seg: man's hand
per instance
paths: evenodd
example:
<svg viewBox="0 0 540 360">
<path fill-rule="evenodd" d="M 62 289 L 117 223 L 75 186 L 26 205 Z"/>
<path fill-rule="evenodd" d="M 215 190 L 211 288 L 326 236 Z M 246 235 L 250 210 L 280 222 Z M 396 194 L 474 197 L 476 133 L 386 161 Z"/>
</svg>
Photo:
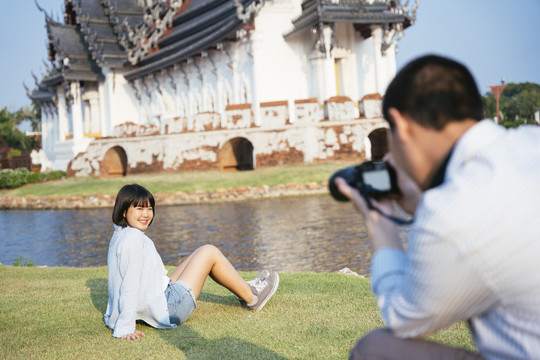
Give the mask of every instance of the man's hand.
<svg viewBox="0 0 540 360">
<path fill-rule="evenodd" d="M 402 168 L 397 165 L 393 156 L 391 153 L 387 153 L 383 160 L 387 162 L 395 169 L 397 177 L 397 184 L 401 194 L 393 198 L 405 212 L 411 215 L 414 214 L 422 196 L 422 192 L 419 186 L 414 181 Z"/>
<path fill-rule="evenodd" d="M 130 334 L 124 335 L 122 338 L 122 339 L 127 340 L 137 340 L 141 338 L 146 336 L 144 332 L 137 330 L 135 330 L 135 332 Z"/>
<path fill-rule="evenodd" d="M 395 225 L 389 220 L 374 211 L 369 209 L 365 200 L 358 190 L 348 185 L 345 179 L 339 177 L 334 180 L 340 192 L 349 198 L 352 202 L 355 208 L 364 216 L 373 253 L 383 247 L 390 247 L 402 249 L 401 245 Z M 372 204 L 388 215 L 393 215 L 393 210 L 392 201 L 388 199 L 379 201 L 371 200 Z"/>
<path fill-rule="evenodd" d="M 341 193 L 351 200 L 356 210 L 362 214 L 364 218 L 369 219 L 371 215 L 378 217 L 379 215 L 371 209 L 369 209 L 368 205 L 365 199 L 356 188 L 352 187 L 347 183 L 345 179 L 338 177 L 334 181 L 338 188 Z M 393 215 L 393 204 L 391 199 L 382 199 L 378 201 L 371 198 L 370 200 L 373 205 L 388 215 Z"/>
</svg>

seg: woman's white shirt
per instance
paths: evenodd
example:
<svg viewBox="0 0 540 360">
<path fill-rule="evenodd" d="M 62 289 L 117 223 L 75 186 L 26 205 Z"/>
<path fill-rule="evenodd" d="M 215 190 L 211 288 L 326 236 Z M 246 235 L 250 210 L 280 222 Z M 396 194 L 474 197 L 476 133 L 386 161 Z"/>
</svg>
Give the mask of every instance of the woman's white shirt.
<svg viewBox="0 0 540 360">
<path fill-rule="evenodd" d="M 142 320 L 156 328 L 175 328 L 176 324 L 171 324 L 168 310 L 166 297 L 164 291 L 168 283 L 167 272 L 153 242 L 142 231 L 128 226 L 124 228 L 115 225 L 115 230 L 110 242 L 107 261 L 108 267 L 108 288 L 109 298 L 106 312 L 104 318 L 106 325 L 113 330 L 113 337 L 121 337 L 134 332 L 136 320 Z"/>
</svg>

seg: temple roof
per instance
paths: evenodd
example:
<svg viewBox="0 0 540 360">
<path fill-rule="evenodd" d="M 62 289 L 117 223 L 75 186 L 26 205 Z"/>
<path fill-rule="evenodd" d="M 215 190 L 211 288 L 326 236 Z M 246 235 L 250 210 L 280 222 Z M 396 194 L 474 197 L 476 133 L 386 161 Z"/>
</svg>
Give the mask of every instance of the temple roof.
<svg viewBox="0 0 540 360">
<path fill-rule="evenodd" d="M 107 1 L 89 0 L 83 1 L 72 1 L 72 5 L 79 31 L 86 43 L 87 49 L 91 52 L 93 60 L 101 67 L 118 68 L 124 68 L 127 64 L 127 49 L 119 43 L 124 35 L 123 30 L 130 27 L 135 27 L 139 25 L 143 22 L 144 9 L 138 5 L 138 0 Z"/>
<path fill-rule="evenodd" d="M 44 102 L 53 101 L 53 94 L 42 82 L 40 83 L 36 81 L 36 88 L 31 91 L 29 89 L 27 86 L 23 84 L 26 90 L 27 94 L 28 97 L 33 101 Z"/>
<path fill-rule="evenodd" d="M 53 65 L 43 77 L 41 90 L 37 89 L 31 94 L 37 94 L 49 87 L 65 81 L 97 81 L 103 77 L 101 68 L 132 69 L 125 77 L 132 79 L 163 68 L 201 52 L 234 35 L 236 30 L 240 29 L 254 11 L 262 6 L 265 0 L 177 0 L 148 2 L 148 6 L 142 8 L 140 0 L 65 0 L 64 24 L 52 20 L 42 8 L 46 18 L 46 26 L 49 39 L 49 59 Z"/>
<path fill-rule="evenodd" d="M 239 19 L 237 4 L 230 0 L 199 0 L 197 1 L 190 1 L 172 18 L 172 28 L 157 41 L 156 51 L 151 51 L 136 63 L 136 69 L 126 74 L 126 78 L 130 80 L 169 66 L 179 62 L 202 52 L 229 38 L 245 25 L 243 20 Z M 258 3 L 253 0 L 238 0 L 237 2 L 245 9 Z M 258 6 L 262 6 L 262 0 Z"/>
<path fill-rule="evenodd" d="M 286 38 L 296 34 L 306 29 L 310 29 L 320 24 L 337 23 L 350 23 L 355 24 L 356 29 L 363 32 L 371 25 L 375 25 L 399 23 L 405 23 L 409 20 L 406 15 L 398 11 L 391 11 L 396 9 L 395 5 L 389 5 L 390 1 L 378 0 L 305 0 L 302 4 L 302 12 L 300 16 L 293 21 L 293 30 L 284 35 Z"/>
<path fill-rule="evenodd" d="M 98 80 L 101 76 L 99 69 L 92 60 L 87 46 L 74 25 L 66 25 L 55 22 L 48 18 L 47 21 L 47 27 L 49 38 L 49 48 L 51 59 L 56 59 L 52 67 L 44 77 L 42 81 L 44 85 L 49 86 L 59 83 L 65 80 L 94 81 Z"/>
<path fill-rule="evenodd" d="M 54 21 L 42 10 L 46 16 L 50 59 L 53 65 L 42 81 L 43 88 L 36 90 L 36 99 L 42 90 L 65 81 L 96 81 L 103 78 L 101 68 L 123 69 L 127 80 L 132 80 L 178 63 L 211 49 L 219 48 L 224 42 L 237 40 L 237 30 L 252 26 L 253 18 L 266 0 L 170 0 L 166 1 L 132 0 L 65 0 L 64 24 Z M 351 23 L 366 37 L 370 35 L 371 24 L 399 24 L 405 28 L 411 21 L 399 1 L 373 0 L 305 0 L 302 4 L 302 14 L 293 22 L 294 28 L 287 36 L 328 23 Z"/>
</svg>

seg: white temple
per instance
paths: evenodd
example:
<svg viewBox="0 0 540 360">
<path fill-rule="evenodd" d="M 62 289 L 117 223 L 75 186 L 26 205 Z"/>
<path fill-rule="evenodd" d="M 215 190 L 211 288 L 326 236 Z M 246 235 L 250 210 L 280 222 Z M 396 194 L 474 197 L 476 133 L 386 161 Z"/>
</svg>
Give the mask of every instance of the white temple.
<svg viewBox="0 0 540 360">
<path fill-rule="evenodd" d="M 42 146 L 54 169 L 67 170 L 71 176 L 113 176 L 152 171 L 177 171 L 197 169 L 248 169 L 279 164 L 377 158 L 384 154 L 386 123 L 381 119 L 380 101 L 388 83 L 396 73 L 396 43 L 406 28 L 414 23 L 418 0 L 408 8 L 408 1 L 346 0 L 184 0 L 65 0 L 64 22 L 55 21 L 45 13 L 50 55 L 47 70 L 42 79 L 36 78 L 36 88 L 29 92 L 29 98 L 42 104 Z"/>
</svg>

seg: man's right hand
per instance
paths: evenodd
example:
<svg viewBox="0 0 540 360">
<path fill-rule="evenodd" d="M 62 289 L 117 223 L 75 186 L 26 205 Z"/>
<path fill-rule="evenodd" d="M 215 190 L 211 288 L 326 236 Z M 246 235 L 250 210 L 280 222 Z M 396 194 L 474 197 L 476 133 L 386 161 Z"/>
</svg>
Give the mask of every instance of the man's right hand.
<svg viewBox="0 0 540 360">
<path fill-rule="evenodd" d="M 395 169 L 397 177 L 397 184 L 401 194 L 393 198 L 405 212 L 411 215 L 414 214 L 422 196 L 422 191 L 418 185 L 402 168 L 398 166 L 392 154 L 388 153 L 384 156 L 383 160 L 387 162 Z"/>
</svg>

